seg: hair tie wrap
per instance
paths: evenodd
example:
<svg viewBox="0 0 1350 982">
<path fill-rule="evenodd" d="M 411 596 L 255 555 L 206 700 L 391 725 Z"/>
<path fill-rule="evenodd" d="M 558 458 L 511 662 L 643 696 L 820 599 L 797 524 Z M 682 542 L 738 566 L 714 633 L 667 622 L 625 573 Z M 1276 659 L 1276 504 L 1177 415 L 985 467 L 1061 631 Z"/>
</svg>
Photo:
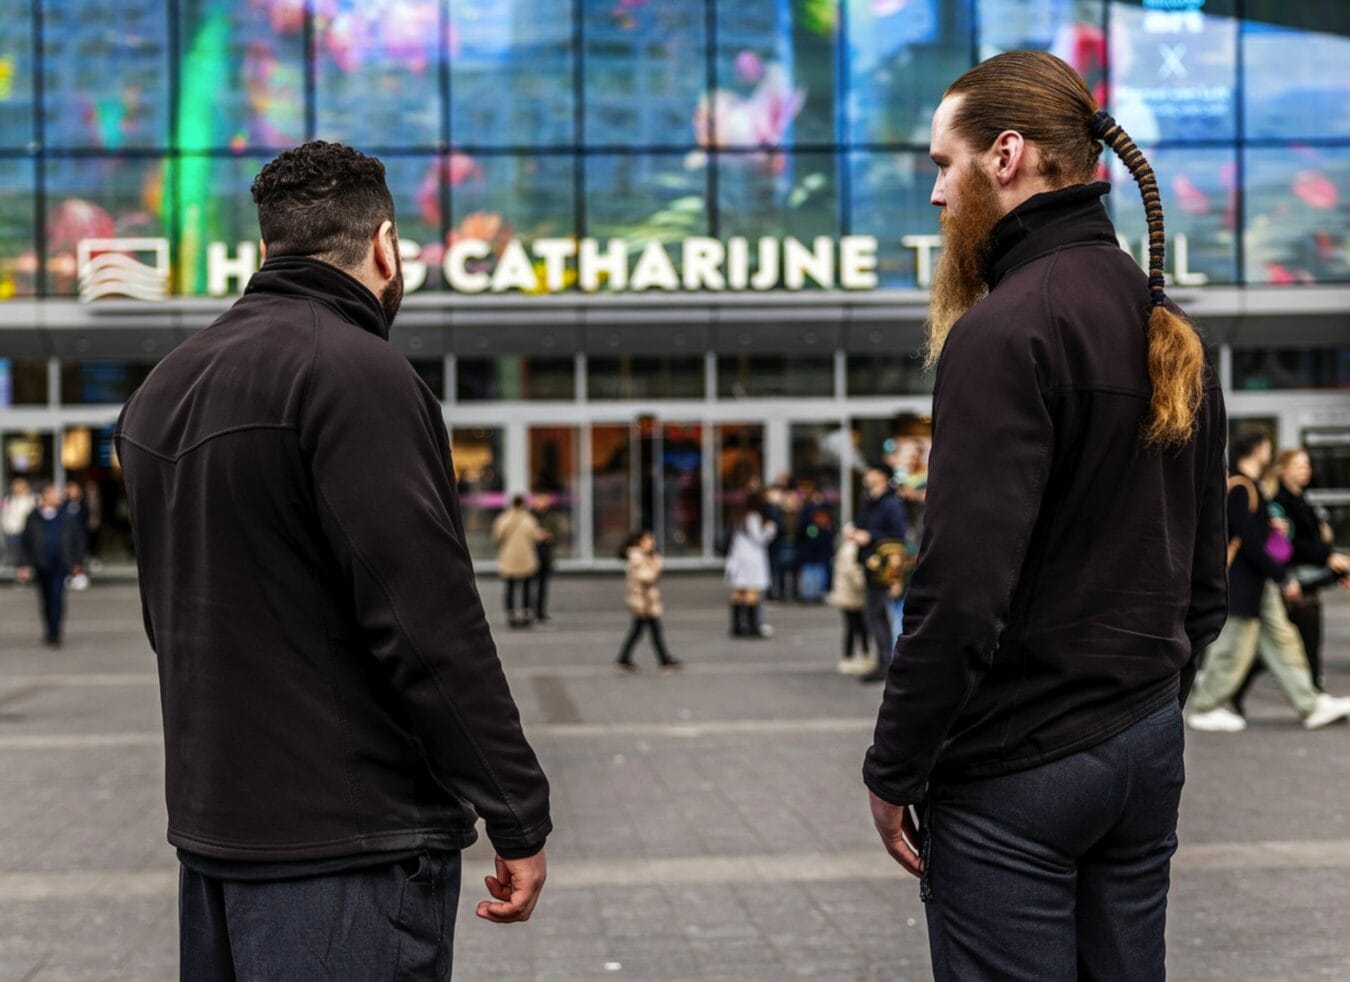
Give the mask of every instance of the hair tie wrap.
<svg viewBox="0 0 1350 982">
<path fill-rule="evenodd" d="M 1107 132 L 1116 126 L 1116 122 L 1112 116 L 1104 110 L 1100 110 L 1094 114 L 1090 126 L 1090 132 L 1093 138 L 1099 140 L 1104 139 Z"/>
</svg>

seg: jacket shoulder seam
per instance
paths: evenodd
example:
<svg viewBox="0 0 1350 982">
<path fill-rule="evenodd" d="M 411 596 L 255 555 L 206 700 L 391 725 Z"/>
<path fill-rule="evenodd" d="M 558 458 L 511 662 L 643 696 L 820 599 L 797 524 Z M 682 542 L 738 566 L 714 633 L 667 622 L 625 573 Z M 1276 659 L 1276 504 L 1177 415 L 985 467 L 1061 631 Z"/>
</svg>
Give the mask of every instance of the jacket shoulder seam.
<svg viewBox="0 0 1350 982">
<path fill-rule="evenodd" d="M 295 430 L 294 425 L 287 423 L 248 423 L 215 431 L 199 439 L 193 443 L 172 454 L 160 451 L 133 437 L 124 431 L 119 434 L 121 440 L 134 446 L 155 458 L 171 463 L 177 463 L 184 457 L 212 441 L 221 437 L 253 430 Z"/>
</svg>

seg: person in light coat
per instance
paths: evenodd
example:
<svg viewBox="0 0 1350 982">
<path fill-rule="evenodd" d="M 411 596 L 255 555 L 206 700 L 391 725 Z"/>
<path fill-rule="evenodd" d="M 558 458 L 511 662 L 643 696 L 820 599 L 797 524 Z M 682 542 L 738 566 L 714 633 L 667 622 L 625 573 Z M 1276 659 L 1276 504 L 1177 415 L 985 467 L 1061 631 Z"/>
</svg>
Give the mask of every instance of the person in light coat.
<svg viewBox="0 0 1350 982">
<path fill-rule="evenodd" d="M 756 638 L 772 636 L 772 629 L 761 621 L 761 595 L 769 587 L 771 579 L 767 547 L 778 531 L 775 523 L 766 519 L 767 505 L 763 493 L 757 489 L 748 492 L 743 511 L 734 525 L 725 567 L 726 579 L 731 589 L 732 632 L 733 637 Z"/>
<path fill-rule="evenodd" d="M 842 653 L 837 669 L 841 675 L 864 675 L 876 668 L 876 659 L 869 651 L 869 635 L 864 616 L 866 597 L 866 577 L 858 556 L 859 546 L 853 538 L 854 526 L 848 522 L 843 529 L 844 534 L 834 556 L 833 585 L 827 601 L 841 611 L 844 627 Z M 854 657 L 855 641 L 861 643 L 862 657 Z"/>
<path fill-rule="evenodd" d="M 682 664 L 670 654 L 664 643 L 661 619 L 663 608 L 659 584 L 663 563 L 655 548 L 654 536 L 648 529 L 630 535 L 621 553 L 626 560 L 626 604 L 632 616 L 631 626 L 615 663 L 620 670 L 630 672 L 636 670 L 631 660 L 633 650 L 643 631 L 648 629 L 661 668 L 666 671 L 677 670 Z"/>
<path fill-rule="evenodd" d="M 499 515 L 493 523 L 492 538 L 498 549 L 498 572 L 505 585 L 505 604 L 510 628 L 529 627 L 533 621 L 531 583 L 539 569 L 537 544 L 541 537 L 540 527 L 534 515 L 527 509 L 523 495 L 515 495 L 511 508 Z"/>
</svg>

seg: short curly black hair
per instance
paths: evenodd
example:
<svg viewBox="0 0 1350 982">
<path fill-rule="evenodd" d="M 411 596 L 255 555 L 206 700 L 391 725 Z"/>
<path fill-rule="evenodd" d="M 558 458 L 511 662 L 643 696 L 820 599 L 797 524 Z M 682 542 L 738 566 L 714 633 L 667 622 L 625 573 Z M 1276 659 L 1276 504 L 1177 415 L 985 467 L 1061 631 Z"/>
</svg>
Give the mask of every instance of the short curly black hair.
<svg viewBox="0 0 1350 982">
<path fill-rule="evenodd" d="M 385 169 L 381 161 L 341 144 L 315 140 L 286 151 L 264 166 L 252 183 L 251 194 L 257 208 L 261 235 L 269 256 L 306 256 L 319 258 L 343 268 L 353 268 L 364 260 L 373 235 L 384 221 L 395 221 L 394 204 L 385 180 Z"/>
</svg>

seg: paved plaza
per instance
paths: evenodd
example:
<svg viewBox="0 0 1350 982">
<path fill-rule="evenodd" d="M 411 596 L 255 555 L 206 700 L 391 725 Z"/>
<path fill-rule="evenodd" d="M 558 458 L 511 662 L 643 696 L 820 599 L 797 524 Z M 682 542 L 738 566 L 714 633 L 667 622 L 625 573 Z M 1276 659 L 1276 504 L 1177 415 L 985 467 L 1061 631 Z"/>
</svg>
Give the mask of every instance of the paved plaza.
<svg viewBox="0 0 1350 982">
<path fill-rule="evenodd" d="M 640 673 L 620 677 L 609 665 L 627 624 L 620 577 L 586 576 L 556 582 L 553 622 L 528 632 L 497 630 L 501 654 L 531 738 L 552 781 L 555 832 L 549 843 L 551 876 L 534 919 L 524 926 L 492 926 L 471 916 L 492 856 L 482 842 L 467 854 L 457 941 L 456 979 L 488 980 L 897 980 L 929 978 L 926 934 L 916 886 L 883 853 L 870 826 L 859 771 L 881 690 L 836 675 L 839 617 L 831 608 L 769 607 L 773 640 L 737 643 L 728 638 L 721 579 L 704 574 L 666 577 L 667 635 L 686 671 L 659 675 L 649 650 L 639 649 Z M 176 858 L 166 842 L 157 687 L 133 584 L 108 582 L 72 596 L 67 645 L 54 653 L 40 645 L 33 591 L 0 586 L 0 980 L 176 979 Z M 1188 785 L 1183 804 L 1181 850 L 1174 866 L 1169 933 L 1169 973 L 1179 980 L 1350 978 L 1350 725 L 1307 734 L 1268 683 L 1249 698 L 1250 730 L 1237 736 L 1188 734 Z M 1329 689 L 1350 694 L 1350 603 L 1337 594 L 1329 610 Z M 482 584 L 495 622 L 500 623 L 498 582 Z"/>
</svg>

